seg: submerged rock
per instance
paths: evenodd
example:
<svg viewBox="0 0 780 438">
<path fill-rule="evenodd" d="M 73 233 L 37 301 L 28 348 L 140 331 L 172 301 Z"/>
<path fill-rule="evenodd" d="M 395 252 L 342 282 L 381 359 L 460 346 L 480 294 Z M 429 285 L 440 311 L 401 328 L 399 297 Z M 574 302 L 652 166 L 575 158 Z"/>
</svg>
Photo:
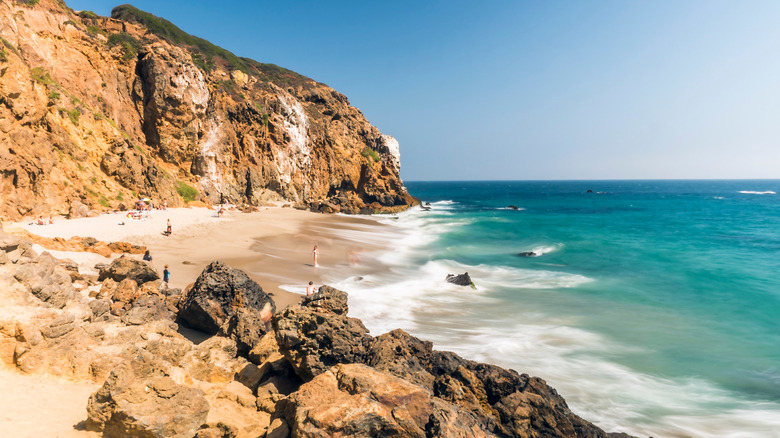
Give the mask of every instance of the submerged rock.
<svg viewBox="0 0 780 438">
<path fill-rule="evenodd" d="M 456 275 L 450 274 L 447 275 L 446 280 L 447 282 L 462 286 L 471 286 L 472 288 L 476 288 L 471 278 L 467 271 L 463 274 Z"/>
</svg>

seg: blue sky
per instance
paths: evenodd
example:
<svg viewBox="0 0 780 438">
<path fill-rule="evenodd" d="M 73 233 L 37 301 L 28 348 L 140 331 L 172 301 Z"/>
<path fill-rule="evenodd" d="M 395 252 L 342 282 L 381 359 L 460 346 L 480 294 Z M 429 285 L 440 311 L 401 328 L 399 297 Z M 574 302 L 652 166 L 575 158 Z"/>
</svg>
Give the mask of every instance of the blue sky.
<svg viewBox="0 0 780 438">
<path fill-rule="evenodd" d="M 263 1 L 139 0 L 131 4 L 169 20 L 182 29 L 243 56 L 289 68 L 343 92 L 384 133 L 395 136 L 401 144 L 402 177 L 407 180 L 735 178 L 780 178 L 780 1 L 493 1 L 485 3 L 453 1 L 307 1 L 267 2 Z M 66 2 L 76 10 L 87 9 L 106 16 L 117 3 L 97 0 L 73 0 Z"/>
</svg>

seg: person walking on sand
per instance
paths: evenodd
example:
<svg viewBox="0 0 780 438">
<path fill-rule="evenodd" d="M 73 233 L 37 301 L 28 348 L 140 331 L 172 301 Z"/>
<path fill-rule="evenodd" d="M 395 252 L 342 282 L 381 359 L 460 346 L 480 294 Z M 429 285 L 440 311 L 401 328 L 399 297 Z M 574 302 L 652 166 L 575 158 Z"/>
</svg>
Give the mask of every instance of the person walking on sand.
<svg viewBox="0 0 780 438">
<path fill-rule="evenodd" d="M 314 267 L 318 267 L 318 247 L 315 243 L 315 245 L 313 249 L 313 257 Z"/>
<path fill-rule="evenodd" d="M 172 234 L 172 228 L 171 221 L 169 218 L 167 221 L 167 226 L 166 235 L 169 236 Z"/>
<path fill-rule="evenodd" d="M 313 281 L 309 281 L 308 285 L 306 289 L 306 296 L 310 296 L 314 294 L 316 290 L 316 288 L 314 285 Z"/>
</svg>

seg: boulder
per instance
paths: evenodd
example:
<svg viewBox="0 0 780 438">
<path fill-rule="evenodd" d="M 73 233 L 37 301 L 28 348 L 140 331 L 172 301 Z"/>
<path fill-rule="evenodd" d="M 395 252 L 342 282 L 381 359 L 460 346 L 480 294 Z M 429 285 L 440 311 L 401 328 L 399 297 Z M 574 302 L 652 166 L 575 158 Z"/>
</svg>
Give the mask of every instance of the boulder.
<svg viewBox="0 0 780 438">
<path fill-rule="evenodd" d="M 28 286 L 32 294 L 40 300 L 53 306 L 59 308 L 64 307 L 70 299 L 74 297 L 75 293 L 70 272 L 64 267 L 58 264 L 58 261 L 51 256 L 47 251 L 37 259 L 37 263 L 26 263 L 19 266 L 14 274 L 14 278 L 18 281 Z"/>
<path fill-rule="evenodd" d="M 182 301 L 178 315 L 179 321 L 192 328 L 210 334 L 219 334 L 235 339 L 242 355 L 248 353 L 266 331 L 266 323 L 276 308 L 274 301 L 262 288 L 242 271 L 231 267 L 216 260 L 205 268 Z"/>
<path fill-rule="evenodd" d="M 473 288 L 475 288 L 474 284 L 469 275 L 467 271 L 463 274 L 455 275 L 449 273 L 446 277 L 446 281 L 460 286 L 470 286 Z"/>
<path fill-rule="evenodd" d="M 128 325 L 141 325 L 151 321 L 164 319 L 173 320 L 175 315 L 167 306 L 163 297 L 156 294 L 145 294 L 133 302 L 129 310 L 122 316 L 121 321 Z"/>
<path fill-rule="evenodd" d="M 140 438 L 169 437 L 191 438 L 206 421 L 209 407 L 202 391 L 177 384 L 163 372 L 164 366 L 150 355 L 139 350 L 140 354 L 132 356 L 135 360 L 123 362 L 113 370 L 101 388 L 89 398 L 87 409 L 87 429 L 103 432 L 103 437 L 136 437 Z"/>
<path fill-rule="evenodd" d="M 310 296 L 305 297 L 300 306 L 310 308 L 316 311 L 332 313 L 339 315 L 346 315 L 348 312 L 348 294 L 327 285 L 320 287 L 318 291 Z"/>
<path fill-rule="evenodd" d="M 435 400 L 429 391 L 424 388 L 392 375 L 358 364 L 336 366 L 307 383 L 281 403 L 284 423 L 289 426 L 291 435 L 301 437 L 332 436 L 396 436 L 425 438 L 429 436 L 482 437 L 495 436 L 480 430 L 477 423 L 468 414 L 460 412 L 454 407 Z M 449 424 L 450 430 L 460 433 L 431 435 L 431 429 L 442 423 Z M 431 418 L 439 418 L 435 424 Z"/>
<path fill-rule="evenodd" d="M 138 284 L 154 281 L 160 278 L 157 272 L 146 262 L 137 260 L 124 255 L 115 260 L 106 268 L 101 270 L 98 280 L 101 281 L 110 278 L 118 283 L 127 278 L 134 280 Z"/>
<path fill-rule="evenodd" d="M 376 337 L 366 357 L 366 363 L 379 370 L 385 371 L 429 389 L 436 398 L 474 416 L 481 430 L 501 436 L 531 437 L 536 436 L 565 437 L 607 437 L 606 433 L 594 425 L 583 420 L 569 410 L 564 399 L 541 379 L 492 365 L 466 360 L 451 352 L 433 350 L 430 342 L 418 340 L 400 329 Z M 440 427 L 446 427 L 446 422 L 440 422 Z"/>
<path fill-rule="evenodd" d="M 287 307 L 281 314 L 274 315 L 273 323 L 280 351 L 290 363 L 299 377 L 307 381 L 337 364 L 356 363 L 363 363 L 372 339 L 363 323 L 358 319 L 330 313 L 318 312 L 310 307 Z"/>
</svg>

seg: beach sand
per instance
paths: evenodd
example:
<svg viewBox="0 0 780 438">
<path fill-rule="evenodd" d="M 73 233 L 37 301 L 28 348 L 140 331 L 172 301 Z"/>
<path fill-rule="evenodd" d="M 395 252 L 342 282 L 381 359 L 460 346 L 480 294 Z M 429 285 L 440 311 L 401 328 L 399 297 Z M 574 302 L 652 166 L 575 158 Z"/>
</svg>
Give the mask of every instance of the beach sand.
<svg viewBox="0 0 780 438">
<path fill-rule="evenodd" d="M 101 433 L 86 431 L 83 427 L 87 416 L 86 411 L 87 399 L 102 385 L 89 382 L 76 382 L 43 375 L 24 375 L 14 371 L 0 368 L 0 431 L 0 437 L 28 438 L 49 437 L 65 438 L 78 437 L 100 437 Z"/>
<path fill-rule="evenodd" d="M 106 242 L 123 241 L 147 246 L 153 258 L 153 265 L 161 275 L 166 263 L 171 274 L 170 287 L 183 289 L 194 281 L 206 266 L 213 261 L 220 260 L 232 266 L 243 270 L 267 292 L 271 293 L 279 309 L 300 301 L 310 280 L 320 287 L 325 278 L 332 278 L 336 275 L 359 275 L 380 267 L 358 262 L 362 253 L 384 249 L 379 242 L 362 239 L 373 231 L 385 228 L 372 218 L 337 215 L 329 215 L 278 207 L 263 207 L 257 212 L 245 213 L 230 209 L 223 217 L 217 217 L 216 211 L 206 208 L 177 208 L 153 211 L 147 220 L 131 220 L 123 213 L 76 219 L 55 219 L 54 224 L 41 226 L 24 223 L 6 224 L 6 231 L 22 228 L 39 236 L 69 238 L 75 236 L 90 236 Z M 57 258 L 69 258 L 80 264 L 80 268 L 89 271 L 98 263 L 111 261 L 96 254 L 54 251 L 49 251 Z M 316 243 L 319 247 L 320 267 L 313 267 L 312 249 Z M 166 223 L 169 218 L 172 224 L 172 236 L 165 236 Z"/>
<path fill-rule="evenodd" d="M 372 218 L 322 214 L 279 207 L 268 207 L 252 213 L 230 211 L 220 218 L 215 211 L 205 208 L 180 208 L 153 212 L 148 220 L 128 220 L 124 214 L 107 214 L 96 217 L 67 220 L 60 218 L 52 225 L 41 226 L 24 223 L 3 224 L 7 233 L 23 228 L 34 234 L 47 237 L 91 236 L 106 242 L 121 241 L 144 245 L 150 250 L 155 268 L 162 274 L 163 266 L 168 263 L 171 274 L 171 287 L 183 288 L 194 282 L 203 269 L 213 260 L 221 260 L 234 267 L 242 269 L 272 295 L 278 309 L 297 303 L 303 298 L 308 281 L 314 281 L 319 288 L 325 279 L 364 274 L 380 268 L 379 264 L 372 264 L 369 257 L 361 257 L 365 252 L 383 250 L 382 239 L 372 239 L 374 234 L 383 230 L 384 226 Z M 91 437 L 100 435 L 83 430 L 79 423 L 85 420 L 87 399 L 101 384 L 90 382 L 74 382 L 41 375 L 21 375 L 17 371 L 0 369 L 0 436 L 37 437 Z M 109 263 L 109 259 L 93 253 L 48 251 L 58 258 L 68 258 L 80 264 L 80 269 L 91 271 L 96 263 Z M 315 243 L 320 247 L 320 267 L 313 267 L 312 249 Z M 172 222 L 172 236 L 164 235 L 167 218 Z M 39 252 L 45 249 L 36 245 Z"/>
</svg>

